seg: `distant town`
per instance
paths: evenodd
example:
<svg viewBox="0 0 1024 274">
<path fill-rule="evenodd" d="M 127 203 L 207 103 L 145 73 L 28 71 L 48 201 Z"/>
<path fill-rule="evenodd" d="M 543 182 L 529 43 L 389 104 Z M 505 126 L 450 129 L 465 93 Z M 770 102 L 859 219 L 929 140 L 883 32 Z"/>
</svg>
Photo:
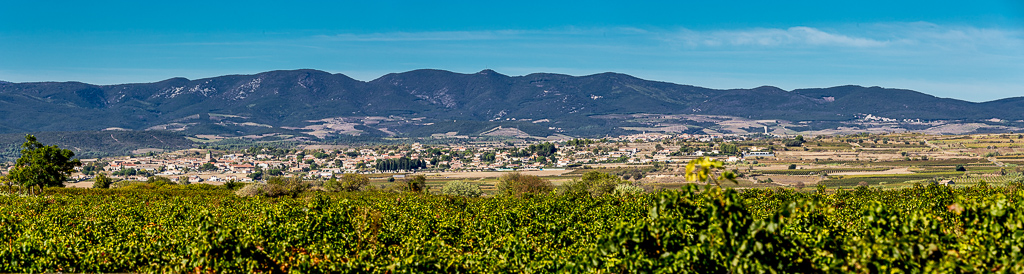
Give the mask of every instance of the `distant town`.
<svg viewBox="0 0 1024 274">
<path fill-rule="evenodd" d="M 623 164 L 677 163 L 701 156 L 721 156 L 730 163 L 740 160 L 742 153 L 732 146 L 721 147 L 725 142 L 747 140 L 748 136 L 730 135 L 704 135 L 647 133 L 599 139 L 577 139 L 561 142 L 542 142 L 510 144 L 493 142 L 482 144 L 460 145 L 435 145 L 429 146 L 418 144 L 319 148 L 312 146 L 302 149 L 282 149 L 271 147 L 255 147 L 240 151 L 221 151 L 201 149 L 191 149 L 169 152 L 96 159 L 83 159 L 84 164 L 72 178 L 84 181 L 99 172 L 105 172 L 112 177 L 129 180 L 144 180 L 151 176 L 160 176 L 179 181 L 216 183 L 230 181 L 249 182 L 271 176 L 300 176 L 306 178 L 327 178 L 346 173 L 411 173 L 429 171 L 519 171 L 576 168 L 586 165 Z M 756 156 L 772 155 L 769 149 L 752 147 L 746 150 Z M 694 147 L 679 144 L 695 145 L 701 143 L 705 144 Z"/>
<path fill-rule="evenodd" d="M 219 185 L 232 183 L 263 182 L 273 177 L 286 177 L 324 181 L 350 174 L 365 174 L 376 186 L 387 187 L 391 181 L 407 180 L 411 176 L 424 175 L 432 185 L 457 180 L 475 180 L 486 192 L 494 190 L 496 179 L 509 171 L 539 176 L 557 185 L 573 181 L 591 170 L 611 174 L 651 189 L 676 188 L 685 183 L 685 164 L 698 157 L 705 156 L 724 162 L 727 168 L 739 174 L 735 188 L 801 187 L 820 185 L 851 187 L 866 185 L 890 188 L 906 187 L 918 183 L 972 184 L 979 182 L 1008 182 L 1021 178 L 1024 159 L 1024 135 L 1013 133 L 961 135 L 934 135 L 914 133 L 857 134 L 804 137 L 767 134 L 726 135 L 709 135 L 644 133 L 596 139 L 482 141 L 447 145 L 411 143 L 352 146 L 315 144 L 288 147 L 254 146 L 233 150 L 198 148 L 159 152 L 155 151 L 126 156 L 84 159 L 65 185 L 71 187 L 92 187 L 94 178 L 101 173 L 117 181 L 131 182 L 159 180 L 182 184 L 204 184 Z"/>
</svg>

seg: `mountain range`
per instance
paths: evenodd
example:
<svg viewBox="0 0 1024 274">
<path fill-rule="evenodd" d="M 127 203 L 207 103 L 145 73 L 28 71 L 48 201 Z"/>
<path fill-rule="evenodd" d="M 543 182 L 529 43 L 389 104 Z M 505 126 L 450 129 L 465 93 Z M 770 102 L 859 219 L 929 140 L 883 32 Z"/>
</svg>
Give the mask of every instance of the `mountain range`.
<svg viewBox="0 0 1024 274">
<path fill-rule="evenodd" d="M 649 130 L 658 131 L 699 132 L 715 125 L 698 117 L 725 116 L 754 120 L 785 120 L 791 127 L 812 130 L 833 128 L 869 117 L 882 117 L 889 121 L 913 121 L 928 129 L 928 121 L 953 120 L 967 123 L 991 121 L 1015 122 L 1024 119 L 1024 96 L 979 103 L 933 96 L 912 90 L 855 86 L 786 90 L 768 86 L 745 89 L 714 89 L 641 79 L 620 73 L 605 73 L 583 76 L 543 73 L 510 77 L 488 69 L 471 74 L 427 69 L 388 74 L 371 81 L 360 81 L 341 74 L 304 69 L 265 72 L 252 75 L 229 75 L 195 80 L 175 78 L 153 83 L 95 85 L 77 82 L 0 83 L 0 133 L 117 130 L 169 130 L 191 135 L 248 136 L 290 135 L 328 138 L 356 135 L 409 137 L 496 134 L 542 136 L 558 134 L 570 136 L 600 136 Z"/>
</svg>

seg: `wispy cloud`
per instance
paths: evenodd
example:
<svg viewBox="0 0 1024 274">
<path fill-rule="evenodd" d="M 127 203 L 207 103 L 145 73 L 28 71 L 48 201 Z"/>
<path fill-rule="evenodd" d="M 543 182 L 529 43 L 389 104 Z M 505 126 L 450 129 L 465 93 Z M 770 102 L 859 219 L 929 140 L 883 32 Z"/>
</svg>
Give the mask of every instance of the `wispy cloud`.
<svg viewBox="0 0 1024 274">
<path fill-rule="evenodd" d="M 674 33 L 667 33 L 664 40 L 691 46 L 759 46 L 766 47 L 789 46 L 829 46 L 852 47 L 880 47 L 888 45 L 890 41 L 867 38 L 841 34 L 836 32 L 828 32 L 812 27 L 799 26 L 786 29 L 770 28 L 762 28 L 739 30 L 696 31 L 684 29 Z"/>
<path fill-rule="evenodd" d="M 964 26 L 945 26 L 924 22 L 872 24 L 862 26 L 843 26 L 827 29 L 805 26 L 795 26 L 787 28 L 759 28 L 704 30 L 680 29 L 649 29 L 634 27 L 594 28 L 570 28 L 535 30 L 432 31 L 423 32 L 346 33 L 315 35 L 315 40 L 339 42 L 423 42 L 434 41 L 447 42 L 497 40 L 526 42 L 542 40 L 551 41 L 593 43 L 586 39 L 609 38 L 606 42 L 616 43 L 625 41 L 615 41 L 611 38 L 627 38 L 637 42 L 658 42 L 691 47 L 752 47 L 765 48 L 798 47 L 879 48 L 898 46 L 916 46 L 927 45 L 956 46 L 970 45 L 989 46 L 1011 46 L 1024 45 L 1024 34 L 1021 30 L 984 28 Z"/>
<path fill-rule="evenodd" d="M 876 24 L 868 28 L 873 32 L 899 38 L 910 46 L 934 46 L 940 48 L 955 48 L 962 49 L 966 47 L 975 49 L 990 48 L 1003 48 L 1018 52 L 1024 51 L 1024 30 L 1020 29 L 990 28 L 983 28 L 968 26 L 949 26 L 939 25 L 927 22 L 913 22 L 911 23 L 898 23 Z"/>
<path fill-rule="evenodd" d="M 828 32 L 806 27 L 799 27 L 789 28 L 790 33 L 799 28 L 806 28 L 806 30 L 796 30 L 796 32 L 805 31 L 807 35 L 803 36 L 805 43 L 811 45 L 824 45 L 862 47 L 897 47 L 921 50 L 928 48 L 958 50 L 989 48 L 999 48 L 1024 50 L 1024 32 L 1020 29 L 994 28 L 987 28 L 957 25 L 940 25 L 927 22 L 908 22 L 906 23 L 888 23 L 870 24 L 865 26 L 840 28 L 840 31 Z"/>
<path fill-rule="evenodd" d="M 315 38 L 337 41 L 372 42 L 388 42 L 411 41 L 454 41 L 487 40 L 510 39 L 524 38 L 520 36 L 527 33 L 526 31 L 508 30 L 499 30 L 495 31 L 446 31 L 424 32 L 391 32 L 385 33 L 353 34 L 349 33 L 330 35 L 319 35 Z"/>
</svg>

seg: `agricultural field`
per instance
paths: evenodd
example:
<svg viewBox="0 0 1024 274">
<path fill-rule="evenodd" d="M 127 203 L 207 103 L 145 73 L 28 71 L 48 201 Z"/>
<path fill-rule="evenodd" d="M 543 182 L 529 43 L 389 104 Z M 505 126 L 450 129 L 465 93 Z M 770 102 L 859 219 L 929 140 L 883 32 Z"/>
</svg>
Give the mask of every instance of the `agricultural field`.
<svg viewBox="0 0 1024 274">
<path fill-rule="evenodd" d="M 667 273 L 746 272 L 1024 272 L 1023 254 L 1006 251 L 1024 244 L 1016 235 L 1024 215 L 1024 173 L 1015 162 L 1024 160 L 1024 155 L 994 145 L 1016 139 L 993 136 L 933 136 L 917 134 L 817 137 L 795 144 L 792 138 L 727 142 L 666 141 L 595 144 L 585 150 L 627 151 L 643 159 L 661 158 L 669 161 L 599 163 L 567 168 L 546 168 L 514 172 L 477 170 L 453 171 L 345 173 L 337 178 L 305 177 L 299 171 L 249 184 L 235 181 L 177 184 L 155 175 L 143 181 L 108 181 L 110 189 L 94 188 L 89 180 L 65 185 L 69 188 L 28 188 L 5 185 L 0 190 L 0 272 L 231 272 L 260 273 L 307 272 L 463 272 L 663 272 Z M 667 152 L 698 149 L 772 150 L 776 155 L 719 162 L 713 174 L 736 174 L 735 181 L 709 179 L 698 184 L 687 181 L 686 162 L 697 157 Z"/>
<path fill-rule="evenodd" d="M 747 178 L 763 182 L 770 178 L 768 185 L 792 187 L 797 185 L 810 186 L 821 183 L 830 187 L 853 188 L 860 186 L 869 186 L 883 188 L 906 188 L 918 184 L 944 183 L 951 181 L 955 184 L 1002 183 L 1019 179 L 1022 171 L 1018 164 L 1024 162 L 1024 153 L 1018 149 L 1016 143 L 1021 142 L 1019 134 L 991 134 L 958 136 L 915 134 L 863 134 L 844 136 L 825 136 L 809 139 L 799 147 L 783 147 L 781 141 L 744 142 L 740 148 L 775 147 L 776 157 L 760 157 L 739 162 L 732 165 L 731 169 L 748 174 Z"/>
<path fill-rule="evenodd" d="M 154 189 L 48 189 L 38 196 L 0 195 L 0 272 L 230 272 L 253 273 L 312 272 L 468 272 L 472 273 L 517 272 L 788 272 L 1024 272 L 1024 254 L 1011 251 L 1024 244 L 1017 235 L 1024 217 L 1024 192 L 1017 183 L 1005 186 L 982 184 L 969 187 L 921 186 L 892 190 L 863 187 L 851 191 L 820 188 L 814 192 L 773 189 L 737 191 L 688 185 L 678 189 L 635 195 L 584 196 L 551 194 L 473 198 L 418 193 L 366 192 L 308 192 L 295 197 L 240 197 L 225 189 L 185 186 Z"/>
</svg>

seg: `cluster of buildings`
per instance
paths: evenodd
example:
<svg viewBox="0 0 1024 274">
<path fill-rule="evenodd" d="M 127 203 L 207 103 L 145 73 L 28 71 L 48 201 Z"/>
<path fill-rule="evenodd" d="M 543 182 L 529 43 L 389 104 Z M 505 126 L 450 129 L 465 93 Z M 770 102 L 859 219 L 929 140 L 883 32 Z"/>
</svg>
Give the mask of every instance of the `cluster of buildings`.
<svg viewBox="0 0 1024 274">
<path fill-rule="evenodd" d="M 145 180 L 146 176 L 156 175 L 178 180 L 186 179 L 190 182 L 250 181 L 263 175 L 274 175 L 316 177 L 329 177 L 345 173 L 380 173 L 373 167 L 377 162 L 404 158 L 424 161 L 429 169 L 441 171 L 518 170 L 573 167 L 588 164 L 613 163 L 681 162 L 697 156 L 718 152 L 714 150 L 700 151 L 686 155 L 673 154 L 674 150 L 655 144 L 670 143 L 667 139 L 714 140 L 716 136 L 672 136 L 661 134 L 641 134 L 614 138 L 591 144 L 574 146 L 554 144 L 557 149 L 552 153 L 541 156 L 527 151 L 523 145 L 512 147 L 501 145 L 470 145 L 425 147 L 419 144 L 396 146 L 385 146 L 331 150 L 295 150 L 288 153 L 264 154 L 260 152 L 252 153 L 215 153 L 211 151 L 195 149 L 179 151 L 150 156 L 130 156 L 105 159 L 94 164 L 116 177 L 135 180 Z"/>
</svg>

